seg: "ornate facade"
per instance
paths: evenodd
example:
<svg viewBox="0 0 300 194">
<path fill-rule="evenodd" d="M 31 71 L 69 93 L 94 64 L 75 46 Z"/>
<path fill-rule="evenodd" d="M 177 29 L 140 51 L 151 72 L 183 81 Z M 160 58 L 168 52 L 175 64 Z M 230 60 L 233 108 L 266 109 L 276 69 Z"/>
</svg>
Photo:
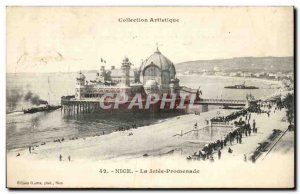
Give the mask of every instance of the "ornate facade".
<svg viewBox="0 0 300 194">
<path fill-rule="evenodd" d="M 152 93 L 160 95 L 167 93 L 168 94 L 172 94 L 181 95 L 182 93 L 195 94 L 199 94 L 199 90 L 194 90 L 184 87 L 180 87 L 179 83 L 179 79 L 176 78 L 176 70 L 174 64 L 157 49 L 157 50 L 142 63 L 138 71 L 133 71 L 131 68 L 132 64 L 126 56 L 123 60 L 121 67 L 118 71 L 118 77 L 112 76 L 116 70 L 114 67 L 111 71 L 106 71 L 103 65 L 100 69 L 95 80 L 93 80 L 88 83 L 85 76 L 80 72 L 77 77 L 75 99 L 78 100 L 91 100 L 101 98 L 105 93 L 116 94 L 126 94 L 129 96 L 133 96 L 137 93 L 141 93 L 145 95 Z"/>
</svg>

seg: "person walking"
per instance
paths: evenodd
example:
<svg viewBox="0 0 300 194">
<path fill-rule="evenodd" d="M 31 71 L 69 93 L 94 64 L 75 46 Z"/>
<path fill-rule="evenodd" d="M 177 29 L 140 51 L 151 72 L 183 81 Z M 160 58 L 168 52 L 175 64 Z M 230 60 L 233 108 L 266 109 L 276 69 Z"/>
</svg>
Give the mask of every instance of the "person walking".
<svg viewBox="0 0 300 194">
<path fill-rule="evenodd" d="M 61 153 L 59 157 L 60 161 L 62 161 L 62 157 Z"/>
<path fill-rule="evenodd" d="M 218 158 L 220 161 L 221 157 L 221 151 L 219 149 L 218 154 Z"/>
<path fill-rule="evenodd" d="M 254 119 L 253 121 L 253 129 L 256 134 L 256 124 Z"/>
</svg>

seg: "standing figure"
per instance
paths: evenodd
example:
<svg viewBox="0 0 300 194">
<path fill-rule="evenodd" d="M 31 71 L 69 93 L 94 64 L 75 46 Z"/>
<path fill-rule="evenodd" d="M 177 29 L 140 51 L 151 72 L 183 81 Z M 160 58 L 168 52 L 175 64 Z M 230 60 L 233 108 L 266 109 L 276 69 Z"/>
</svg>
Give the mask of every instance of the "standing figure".
<svg viewBox="0 0 300 194">
<path fill-rule="evenodd" d="M 62 161 L 62 157 L 61 153 L 59 157 L 60 161 Z"/>
<path fill-rule="evenodd" d="M 256 124 L 254 119 L 253 121 L 253 129 L 256 134 Z"/>
<path fill-rule="evenodd" d="M 71 158 L 69 154 L 68 159 L 70 163 Z"/>
<path fill-rule="evenodd" d="M 219 149 L 218 154 L 218 158 L 220 161 L 221 157 L 221 151 Z"/>
</svg>

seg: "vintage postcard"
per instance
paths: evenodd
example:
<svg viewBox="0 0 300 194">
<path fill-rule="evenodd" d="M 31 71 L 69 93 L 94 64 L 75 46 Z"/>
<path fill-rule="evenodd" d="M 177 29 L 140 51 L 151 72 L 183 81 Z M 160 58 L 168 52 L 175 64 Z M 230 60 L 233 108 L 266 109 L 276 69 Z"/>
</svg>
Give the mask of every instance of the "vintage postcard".
<svg viewBox="0 0 300 194">
<path fill-rule="evenodd" d="M 295 188 L 295 175 L 294 42 L 294 7 L 46 7 L 21 7 L 7 6 L 6 11 L 6 43 L 6 148 L 7 188 L 14 188 L 234 188 Z"/>
</svg>

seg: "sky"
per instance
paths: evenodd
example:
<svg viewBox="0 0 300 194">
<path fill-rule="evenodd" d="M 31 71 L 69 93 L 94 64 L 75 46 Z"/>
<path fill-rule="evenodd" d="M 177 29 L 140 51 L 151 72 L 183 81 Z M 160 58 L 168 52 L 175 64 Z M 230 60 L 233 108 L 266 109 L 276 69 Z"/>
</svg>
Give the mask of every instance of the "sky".
<svg viewBox="0 0 300 194">
<path fill-rule="evenodd" d="M 125 55 L 137 67 L 156 50 L 157 44 L 162 53 L 174 63 L 197 60 L 219 59 L 250 56 L 256 57 L 275 56 L 293 56 L 293 7 L 287 7 L 122 7 L 8 7 L 6 11 L 7 19 L 6 29 L 7 35 L 7 64 L 6 69 L 8 73 L 21 72 L 74 72 L 82 70 L 92 70 L 99 69 L 101 65 L 101 58 L 106 59 L 106 69 L 112 65 L 119 67 Z M 178 23 L 118 22 L 119 18 L 170 18 L 179 19 Z"/>
</svg>

